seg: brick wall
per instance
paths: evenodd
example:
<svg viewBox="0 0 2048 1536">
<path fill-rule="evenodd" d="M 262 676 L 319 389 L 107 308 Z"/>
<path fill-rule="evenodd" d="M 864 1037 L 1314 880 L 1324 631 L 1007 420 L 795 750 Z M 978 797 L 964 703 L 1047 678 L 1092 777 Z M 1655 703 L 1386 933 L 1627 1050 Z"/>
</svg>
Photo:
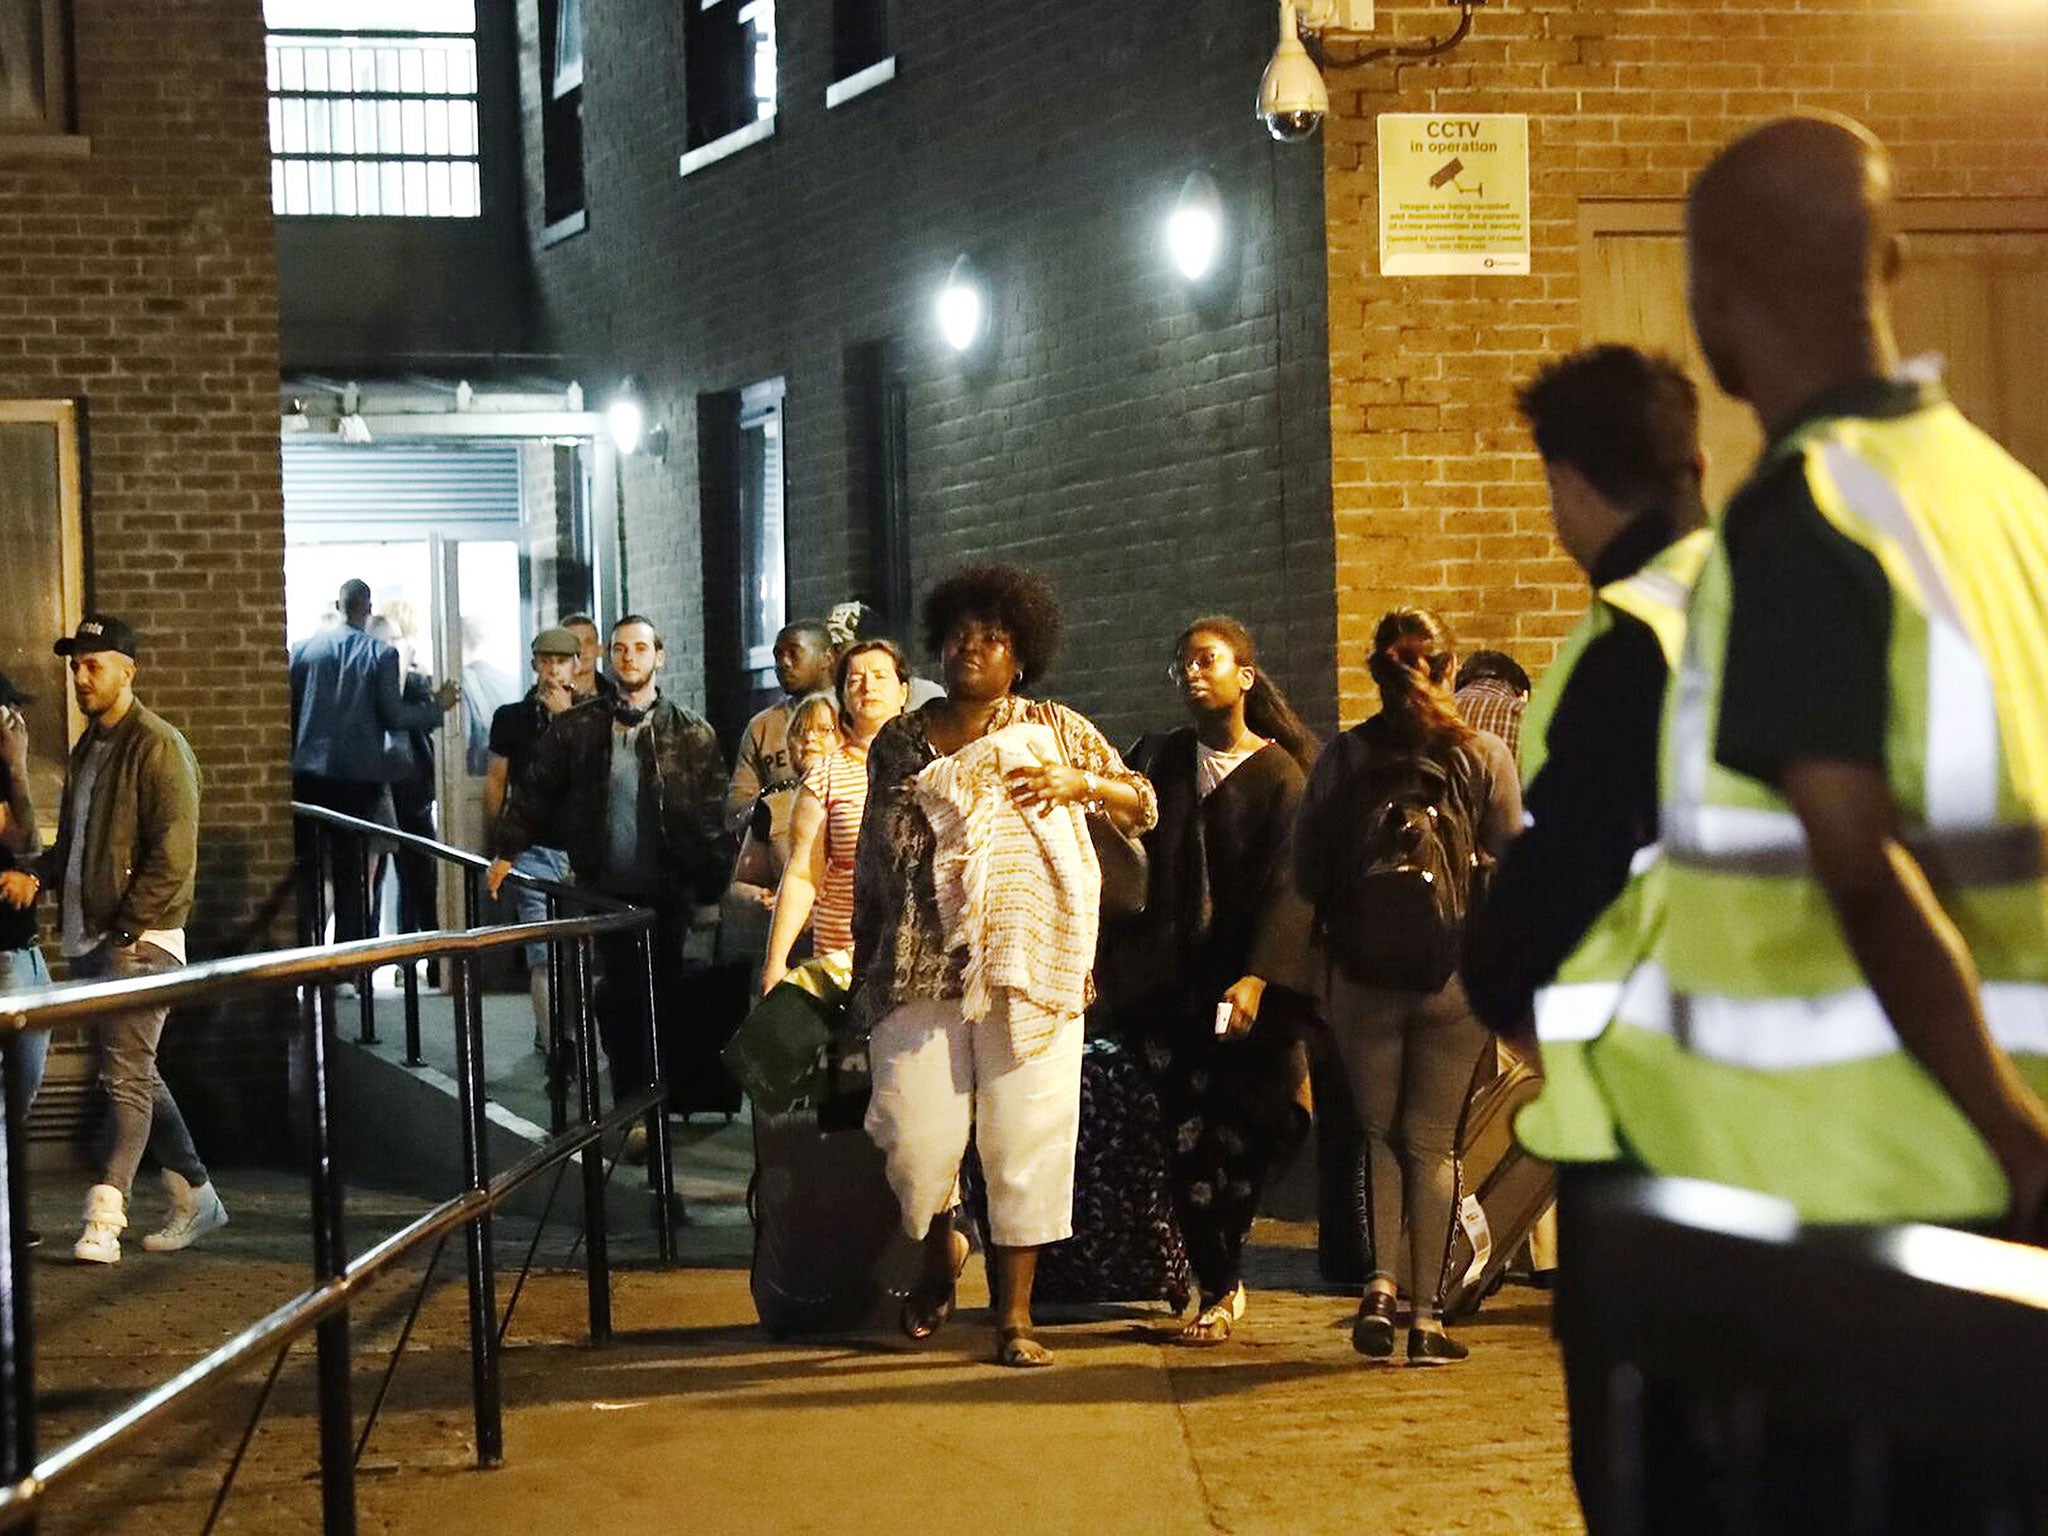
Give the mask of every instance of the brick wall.
<svg viewBox="0 0 2048 1536">
<path fill-rule="evenodd" d="M 277 431 L 277 327 L 260 7 L 241 0 L 81 0 L 74 5 L 77 124 L 91 148 L 85 159 L 25 155 L 0 146 L 0 396 L 76 398 L 82 407 L 88 602 L 131 619 L 144 639 L 137 694 L 187 734 L 205 777 L 197 908 L 190 929 L 195 956 L 246 943 L 290 861 L 287 689 L 283 660 L 282 520 Z M 182 1090 L 200 1053 L 216 1063 L 202 1095 L 224 1114 L 243 1084 L 254 1101 L 277 1098 L 284 1056 L 274 1029 L 240 1040 L 219 1020 L 185 1034 L 166 1055 Z"/>
<path fill-rule="evenodd" d="M 2048 31 L 2038 6 L 1886 0 L 1817 4 L 1782 0 L 1630 0 L 1597 7 L 1537 0 L 1478 10 L 1472 37 L 1440 63 L 1327 71 L 1333 108 L 1324 130 L 1328 214 L 1333 500 L 1337 543 L 1340 685 L 1347 720 L 1373 708 L 1361 659 L 1372 625 L 1388 605 L 1417 598 L 1442 608 L 1469 644 L 1505 645 L 1530 663 L 1546 661 L 1585 603 L 1583 582 L 1551 540 L 1540 472 L 1512 408 L 1512 389 L 1548 356 L 1580 344 L 1578 206 L 1582 198 L 1678 198 L 1716 147 L 1753 122 L 1796 106 L 1841 110 L 1866 122 L 1895 153 L 1901 191 L 1910 196 L 2038 197 L 2048 193 Z M 1388 278 L 1378 275 L 1375 115 L 1440 110 L 1529 113 L 1534 262 L 1529 276 Z M 1423 0 L 1383 0 L 1375 42 L 1414 41 L 1447 31 L 1456 13 Z"/>
<path fill-rule="evenodd" d="M 1316 719 L 1334 713 L 1320 169 L 1314 151 L 1278 152 L 1254 124 L 1251 99 L 1270 43 L 1267 9 L 1237 0 L 1197 0 L 1173 13 L 1054 0 L 974 7 L 910 0 L 896 6 L 897 80 L 830 112 L 828 0 L 783 0 L 778 9 L 781 102 L 775 138 L 685 179 L 675 169 L 684 145 L 680 9 L 654 0 L 631 0 L 587 13 L 585 99 L 587 230 L 536 255 L 548 335 L 572 357 L 594 401 L 618 374 L 636 374 L 672 435 L 665 462 L 638 457 L 625 466 L 628 596 L 672 635 L 670 680 L 697 698 L 703 611 L 695 400 L 780 375 L 785 381 L 793 610 L 813 614 L 866 584 L 845 376 L 849 348 L 894 337 L 907 373 L 914 588 L 971 556 L 1025 559 L 1054 577 L 1068 608 L 1069 652 L 1049 685 L 1122 733 L 1171 721 L 1178 711 L 1158 674 L 1184 619 L 1211 608 L 1235 609 L 1263 635 L 1274 671 Z M 1159 234 L 1184 176 L 1206 162 L 1228 201 L 1240 258 L 1225 295 L 1199 304 L 1170 269 Z M 993 355 L 966 368 L 936 338 L 930 305 L 956 254 L 969 250 L 999 285 Z M 530 226 L 540 227 L 535 23 L 530 3 L 522 19 Z"/>
</svg>

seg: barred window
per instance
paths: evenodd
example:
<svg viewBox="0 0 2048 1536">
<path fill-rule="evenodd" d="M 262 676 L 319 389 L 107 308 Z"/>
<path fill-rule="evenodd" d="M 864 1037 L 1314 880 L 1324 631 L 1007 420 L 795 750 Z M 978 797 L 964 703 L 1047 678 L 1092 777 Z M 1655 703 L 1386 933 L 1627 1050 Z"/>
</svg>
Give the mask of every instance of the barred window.
<svg viewBox="0 0 2048 1536">
<path fill-rule="evenodd" d="M 475 0 L 263 0 L 268 37 L 268 77 L 274 211 L 280 215 L 478 217 L 481 212 Z"/>
</svg>

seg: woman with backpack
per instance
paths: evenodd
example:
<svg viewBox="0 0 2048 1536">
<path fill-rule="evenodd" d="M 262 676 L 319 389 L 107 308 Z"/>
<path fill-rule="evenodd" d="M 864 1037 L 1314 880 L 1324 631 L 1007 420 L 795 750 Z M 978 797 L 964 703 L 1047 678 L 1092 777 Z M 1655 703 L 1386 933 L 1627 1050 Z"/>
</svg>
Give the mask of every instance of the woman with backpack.
<svg viewBox="0 0 2048 1536">
<path fill-rule="evenodd" d="M 1426 609 L 1390 611 L 1377 626 L 1367 664 L 1382 698 L 1382 712 L 1341 735 L 1321 756 L 1306 788 L 1296 830 L 1295 874 L 1329 959 L 1326 1013 L 1364 1131 L 1357 1179 L 1362 1232 L 1372 1256 L 1370 1276 L 1353 1324 L 1353 1348 L 1373 1360 L 1393 1355 L 1397 1292 L 1410 1296 L 1413 1310 L 1406 1351 L 1411 1365 L 1461 1361 L 1468 1352 L 1443 1331 L 1442 1298 L 1457 1199 L 1456 1134 L 1475 1066 L 1492 1039 L 1473 1014 L 1455 972 L 1466 914 L 1478 893 L 1479 876 L 1517 834 L 1522 814 L 1516 766 L 1503 743 L 1466 725 L 1452 700 L 1455 644 L 1445 621 Z"/>
<path fill-rule="evenodd" d="M 1313 1010 L 1309 970 L 1310 912 L 1294 889 L 1287 844 L 1317 742 L 1258 663 L 1252 636 L 1236 619 L 1199 618 L 1180 635 L 1169 672 L 1194 723 L 1141 741 L 1128 761 L 1151 780 L 1159 802 L 1159 823 L 1146 837 L 1150 889 L 1143 913 L 1107 928 L 1099 975 L 1107 1027 L 1137 1049 L 1159 1089 L 1175 1211 L 1199 1288 L 1199 1309 L 1177 1338 L 1189 1346 L 1225 1344 L 1246 1308 L 1240 1256 L 1268 1174 L 1306 1127 L 1304 1026 Z"/>
</svg>

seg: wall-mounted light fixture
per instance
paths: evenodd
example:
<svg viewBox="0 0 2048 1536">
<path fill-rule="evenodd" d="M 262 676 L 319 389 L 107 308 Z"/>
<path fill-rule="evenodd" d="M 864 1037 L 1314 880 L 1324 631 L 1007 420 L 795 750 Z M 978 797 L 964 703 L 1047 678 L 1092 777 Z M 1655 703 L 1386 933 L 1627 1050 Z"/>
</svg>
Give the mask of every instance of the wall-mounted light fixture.
<svg viewBox="0 0 2048 1536">
<path fill-rule="evenodd" d="M 964 354 L 975 348 L 986 336 L 989 328 L 989 301 L 986 284 L 968 256 L 964 253 L 956 258 L 936 302 L 936 315 L 941 334 L 948 345 L 956 352 Z"/>
<path fill-rule="evenodd" d="M 660 424 L 648 425 L 644 398 L 635 380 L 627 376 L 613 394 L 605 409 L 606 426 L 614 445 L 620 454 L 626 456 L 643 451 L 657 460 L 665 459 L 668 435 L 667 428 Z"/>
<path fill-rule="evenodd" d="M 1279 0 L 1279 39 L 1260 82 L 1256 112 L 1274 139 L 1294 143 L 1312 137 L 1329 111 L 1328 93 L 1319 66 L 1346 68 L 1387 59 L 1410 61 L 1433 57 L 1455 48 L 1470 32 L 1473 9 L 1488 0 L 1447 0 L 1461 9 L 1461 21 L 1449 36 L 1410 46 L 1389 46 L 1340 57 L 1325 46 L 1333 37 L 1364 36 L 1374 27 L 1374 0 Z M 1313 56 L 1303 39 L 1314 38 L 1319 45 Z"/>
<path fill-rule="evenodd" d="M 1212 273 L 1222 252 L 1227 231 L 1222 198 L 1215 181 L 1205 171 L 1196 170 L 1186 177 L 1166 227 L 1166 241 L 1170 255 L 1179 271 L 1189 282 L 1200 282 Z"/>
</svg>

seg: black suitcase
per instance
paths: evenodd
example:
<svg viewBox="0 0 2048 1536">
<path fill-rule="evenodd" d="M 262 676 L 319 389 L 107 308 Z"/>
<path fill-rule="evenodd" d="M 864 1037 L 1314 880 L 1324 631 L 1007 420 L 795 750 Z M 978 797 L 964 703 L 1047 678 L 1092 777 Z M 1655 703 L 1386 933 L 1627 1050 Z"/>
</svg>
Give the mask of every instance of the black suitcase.
<svg viewBox="0 0 2048 1536">
<path fill-rule="evenodd" d="M 721 1055 L 751 1007 L 753 968 L 749 962 L 720 959 L 686 968 L 673 987 L 671 995 L 657 1000 L 661 1034 L 662 1077 L 669 1090 L 669 1112 L 687 1117 L 699 1113 L 718 1113 L 730 1120 L 739 1113 L 744 1095 Z"/>
<path fill-rule="evenodd" d="M 1508 1267 L 1556 1196 L 1555 1167 L 1525 1151 L 1513 1136 L 1513 1116 L 1541 1092 L 1541 1074 L 1524 1062 L 1512 1059 L 1497 1075 L 1479 1086 L 1468 1101 L 1461 1126 L 1459 1170 L 1460 1205 L 1453 1232 L 1445 1289 L 1445 1314 L 1452 1321 L 1470 1317 L 1499 1286 Z"/>
<path fill-rule="evenodd" d="M 883 1155 L 861 1130 L 821 1132 L 814 1113 L 801 1111 L 779 1115 L 755 1115 L 754 1128 L 756 1168 L 749 1192 L 755 1231 L 749 1284 L 759 1318 L 770 1336 L 856 1331 L 868 1324 L 886 1299 L 880 1268 L 900 1226 L 898 1204 L 887 1182 Z"/>
<path fill-rule="evenodd" d="M 1056 1306 L 1162 1301 L 1179 1312 L 1193 1293 L 1189 1265 L 1174 1213 L 1159 1096 L 1142 1064 L 1115 1041 L 1095 1040 L 1084 1050 L 1072 1237 L 1042 1249 L 1037 1263 L 1033 1302 Z M 988 1239 L 986 1195 L 977 1159 L 970 1155 L 965 1184 L 970 1211 L 986 1246 Z"/>
</svg>

